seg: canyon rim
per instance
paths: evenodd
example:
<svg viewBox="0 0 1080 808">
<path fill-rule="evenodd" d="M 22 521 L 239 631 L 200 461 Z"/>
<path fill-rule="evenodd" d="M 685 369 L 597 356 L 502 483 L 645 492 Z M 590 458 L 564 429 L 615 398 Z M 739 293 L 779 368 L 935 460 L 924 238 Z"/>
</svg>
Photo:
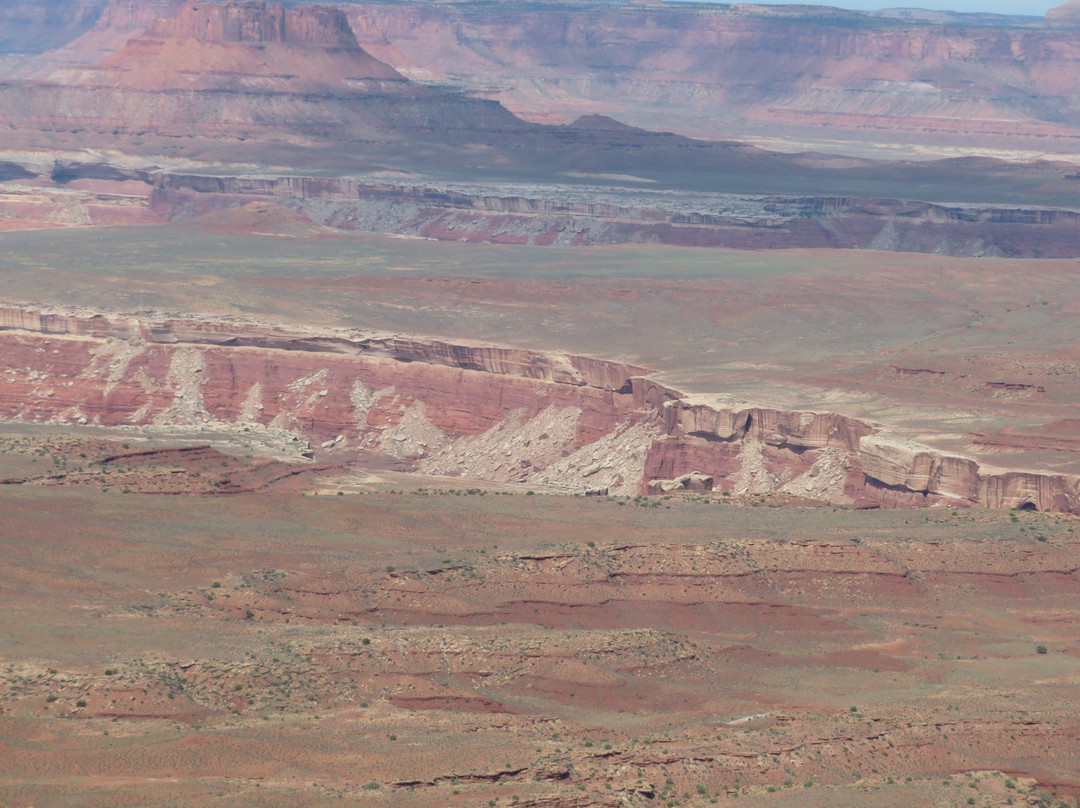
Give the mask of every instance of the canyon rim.
<svg viewBox="0 0 1080 808">
<path fill-rule="evenodd" d="M 271 3 L 233 0 L 51 0 L 0 7 L 0 603 L 0 806 L 529 806 L 553 808 L 676 806 L 1073 806 L 1079 798 L 1080 399 L 1080 160 L 1076 2 L 1037 16 L 781 5 L 614 2 Z"/>
</svg>

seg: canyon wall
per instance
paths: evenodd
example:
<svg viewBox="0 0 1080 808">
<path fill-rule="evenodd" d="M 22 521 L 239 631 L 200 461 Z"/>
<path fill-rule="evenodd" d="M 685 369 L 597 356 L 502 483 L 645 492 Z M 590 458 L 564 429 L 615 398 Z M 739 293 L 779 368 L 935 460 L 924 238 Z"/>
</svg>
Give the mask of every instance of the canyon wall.
<svg viewBox="0 0 1080 808">
<path fill-rule="evenodd" d="M 340 8 L 331 6 L 310 6 L 286 9 L 280 3 L 243 3 L 188 2 L 178 8 L 174 17 L 164 16 L 152 22 L 145 33 L 149 37 L 176 38 L 218 43 L 249 43 L 262 44 L 301 43 L 328 47 L 358 49 L 359 45 L 344 13 Z"/>
<path fill-rule="evenodd" d="M 566 490 L 638 494 L 653 480 L 670 480 L 696 471 L 714 477 L 715 489 L 740 494 L 772 494 L 851 505 L 899 507 L 937 503 L 1080 513 L 1080 480 L 1062 474 L 983 468 L 973 460 L 916 443 L 872 423 L 838 414 L 738 405 L 718 397 L 690 396 L 649 379 L 647 368 L 574 355 L 401 336 L 229 320 L 123 316 L 70 311 L 45 312 L 14 305 L 0 307 L 0 417 L 18 422 L 229 431 L 241 437 L 275 429 L 314 443 L 320 460 L 376 462 L 430 474 L 552 485 Z"/>
<path fill-rule="evenodd" d="M 229 146 L 244 152 L 243 161 L 280 163 L 284 155 L 317 143 L 353 153 L 346 144 L 397 142 L 406 132 L 438 139 L 476 130 L 524 127 L 524 123 L 490 102 L 430 90 L 413 83 L 359 47 L 342 9 L 324 6 L 283 9 L 280 4 L 241 2 L 208 3 L 186 2 L 170 17 L 155 18 L 144 33 L 133 35 L 127 24 L 142 17 L 139 9 L 122 4 L 110 8 L 106 21 L 65 53 L 53 53 L 36 61 L 29 79 L 0 83 L 0 113 L 7 148 L 62 149 L 110 148 L 157 155 L 184 152 L 205 159 L 212 152 Z M 78 63 L 77 53 L 96 54 L 107 40 L 119 48 L 93 64 Z"/>
<path fill-rule="evenodd" d="M 59 161 L 50 168 L 9 163 L 0 166 L 0 229 L 73 225 L 184 221 L 255 202 L 277 204 L 298 214 L 298 219 L 337 229 L 407 235 L 444 240 L 543 245 L 602 245 L 641 243 L 745 249 L 797 248 L 868 249 L 975 257 L 1068 258 L 1080 256 L 1080 211 L 1053 207 L 942 204 L 905 200 L 856 197 L 665 193 L 559 186 L 484 184 L 428 186 L 312 176 L 243 177 L 190 174 Z"/>
<path fill-rule="evenodd" d="M 825 8 L 756 6 L 614 4 L 523 9 L 496 4 L 398 4 L 362 3 L 350 6 L 350 18 L 362 46 L 413 78 L 451 82 L 484 91 L 530 121 L 567 122 L 587 112 L 600 112 L 635 125 L 713 139 L 754 133 L 806 142 L 820 137 L 829 141 L 946 144 L 986 149 L 1020 147 L 1074 152 L 1080 133 L 1080 105 L 1077 98 L 1080 32 L 1063 27 L 1002 27 L 1001 21 L 969 15 L 937 25 Z M 1071 4 L 1047 16 L 1050 23 L 1064 27 L 1077 17 Z"/>
<path fill-rule="evenodd" d="M 660 407 L 666 438 L 654 446 L 646 465 L 646 477 L 669 479 L 698 470 L 741 485 L 740 493 L 785 493 L 841 501 L 840 490 L 853 502 L 873 502 L 892 506 L 967 503 L 993 508 L 1033 507 L 1041 511 L 1080 513 L 1080 480 L 1069 475 L 1024 471 L 1013 471 L 983 467 L 972 459 L 934 449 L 867 421 L 838 414 L 739 406 L 706 396 L 687 396 L 646 379 L 635 379 L 635 401 Z"/>
<path fill-rule="evenodd" d="M 706 199 L 694 194 L 649 197 L 630 193 L 619 202 L 610 194 L 592 194 L 590 200 L 574 188 L 531 189 L 537 196 L 518 195 L 501 186 L 464 190 L 321 178 L 241 178 L 163 174 L 151 195 L 154 213 L 171 220 L 185 219 L 259 198 L 274 199 L 318 223 L 340 229 L 401 234 L 446 240 L 546 245 L 589 245 L 643 243 L 746 249 L 805 247 L 920 252 L 963 256 L 1068 257 L 1080 256 L 1080 242 L 1076 238 L 1080 211 L 1031 207 L 949 205 L 903 200 L 848 197 L 808 197 L 716 195 Z"/>
</svg>

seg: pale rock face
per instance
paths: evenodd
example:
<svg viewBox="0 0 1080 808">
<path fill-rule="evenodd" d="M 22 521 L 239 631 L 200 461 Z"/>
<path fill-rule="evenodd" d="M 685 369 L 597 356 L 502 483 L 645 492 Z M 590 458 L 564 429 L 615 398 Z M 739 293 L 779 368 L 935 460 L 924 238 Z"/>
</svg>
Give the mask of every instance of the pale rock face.
<svg viewBox="0 0 1080 808">
<path fill-rule="evenodd" d="M 1069 1 L 1046 12 L 1045 18 L 1045 22 L 1049 25 L 1056 27 L 1080 27 L 1080 0 L 1069 0 Z"/>
</svg>

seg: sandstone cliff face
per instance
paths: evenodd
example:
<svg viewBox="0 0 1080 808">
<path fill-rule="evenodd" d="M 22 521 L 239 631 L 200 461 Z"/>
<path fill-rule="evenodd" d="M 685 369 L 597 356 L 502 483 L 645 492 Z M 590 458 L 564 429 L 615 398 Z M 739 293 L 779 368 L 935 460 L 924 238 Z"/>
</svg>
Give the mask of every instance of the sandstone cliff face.
<svg viewBox="0 0 1080 808">
<path fill-rule="evenodd" d="M 241 90 L 256 76 L 273 77 L 278 80 L 277 91 L 316 85 L 346 91 L 343 81 L 373 80 L 405 83 L 401 74 L 361 50 L 343 12 L 338 8 L 315 6 L 285 10 L 280 4 L 257 2 L 200 2 L 190 0 L 179 7 L 175 17 L 160 17 L 151 23 L 144 34 L 129 41 L 120 51 L 107 57 L 94 71 L 58 73 L 51 77 L 52 82 L 70 81 L 97 76 L 98 82 L 112 85 L 119 81 L 126 85 L 150 89 L 177 86 L 207 89 L 221 86 Z M 168 82 L 168 71 L 184 73 L 184 79 Z"/>
<path fill-rule="evenodd" d="M 996 148 L 1053 143 L 1064 152 L 1077 142 L 1080 111 L 1076 98 L 1078 37 L 1071 31 L 906 23 L 820 9 L 731 6 L 556 8 L 532 12 L 490 4 L 394 5 L 370 3 L 352 7 L 350 15 L 362 45 L 411 76 L 443 79 L 490 90 L 510 110 L 536 121 L 567 122 L 586 112 L 601 112 L 636 125 L 714 139 L 741 133 L 781 134 L 803 143 L 815 138 L 934 143 Z M 1072 3 L 1046 17 L 1054 25 L 1074 18 Z"/>
<path fill-rule="evenodd" d="M 712 478 L 711 488 L 742 494 L 774 493 L 838 503 L 872 503 L 893 507 L 940 503 L 1080 513 L 1080 480 L 1067 475 L 980 467 L 975 461 L 892 435 L 879 425 L 837 414 L 742 406 L 707 396 L 689 396 L 647 378 L 645 368 L 586 357 L 405 337 L 232 321 L 129 317 L 0 306 L 0 417 L 15 421 L 285 431 L 320 445 L 322 460 L 376 456 L 431 474 L 476 476 L 493 480 L 552 484 L 578 491 L 605 489 L 614 494 L 646 492 L 651 481 Z"/>
<path fill-rule="evenodd" d="M 843 457 L 843 472 L 834 477 L 831 495 L 836 501 L 868 499 L 890 505 L 969 503 L 994 508 L 1034 507 L 1039 510 L 1080 513 L 1080 479 L 1062 474 L 1010 471 L 982 467 L 972 459 L 943 452 L 889 433 L 880 425 L 838 414 L 735 407 L 704 396 L 684 396 L 642 378 L 634 382 L 636 402 L 659 402 L 669 443 L 658 443 L 646 464 L 646 477 L 667 478 L 687 473 L 691 468 L 739 483 L 750 491 L 801 494 L 810 490 L 819 495 L 830 489 L 817 487 L 818 477 L 837 469 L 822 461 L 833 450 Z M 740 480 L 750 460 L 753 477 Z"/>
<path fill-rule="evenodd" d="M 311 6 L 285 10 L 281 4 L 254 2 L 187 2 L 178 9 L 174 18 L 157 20 L 146 30 L 149 37 L 169 37 L 216 43 L 280 44 L 290 42 L 330 47 L 358 49 L 358 45 L 347 18 L 340 8 L 327 6 Z"/>
</svg>

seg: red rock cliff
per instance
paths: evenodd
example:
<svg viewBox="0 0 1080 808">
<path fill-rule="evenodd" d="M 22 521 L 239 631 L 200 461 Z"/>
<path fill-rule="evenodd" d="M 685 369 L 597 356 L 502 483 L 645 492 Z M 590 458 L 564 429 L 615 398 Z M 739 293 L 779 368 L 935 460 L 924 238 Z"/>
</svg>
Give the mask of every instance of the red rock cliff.
<svg viewBox="0 0 1080 808">
<path fill-rule="evenodd" d="M 149 36 L 170 37 L 217 43 L 242 43 L 265 44 L 298 43 L 332 47 L 359 48 L 345 13 L 340 8 L 325 6 L 311 6 L 285 10 L 281 4 L 257 2 L 204 2 L 200 0 L 191 0 L 179 8 L 174 19 L 162 19 L 155 22 L 147 32 Z"/>
<path fill-rule="evenodd" d="M 0 417 L 20 421 L 238 429 L 279 429 L 325 444 L 324 451 L 344 458 L 376 452 L 428 473 L 558 484 L 572 490 L 607 487 L 615 493 L 637 493 L 652 479 L 671 479 L 696 470 L 716 476 L 718 488 L 739 493 L 777 493 L 841 503 L 866 501 L 894 507 L 940 503 L 1080 513 L 1080 479 L 1063 474 L 985 468 L 969 458 L 943 452 L 888 432 L 883 426 L 843 415 L 734 405 L 713 397 L 686 395 L 642 376 L 644 368 L 585 357 L 426 339 L 236 321 L 124 317 L 6 306 L 0 312 Z"/>
</svg>

